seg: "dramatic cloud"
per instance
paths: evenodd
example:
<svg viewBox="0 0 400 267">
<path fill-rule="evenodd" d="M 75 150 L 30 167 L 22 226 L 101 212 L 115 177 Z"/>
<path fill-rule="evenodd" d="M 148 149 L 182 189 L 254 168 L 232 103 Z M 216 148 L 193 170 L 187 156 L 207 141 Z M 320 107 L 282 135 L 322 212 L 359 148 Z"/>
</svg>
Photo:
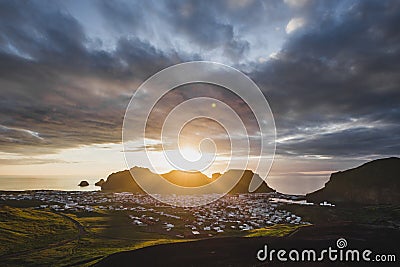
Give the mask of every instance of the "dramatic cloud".
<svg viewBox="0 0 400 267">
<path fill-rule="evenodd" d="M 311 1 L 309 0 L 284 0 L 284 1 L 288 6 L 296 8 L 303 7 Z"/>
<path fill-rule="evenodd" d="M 286 33 L 290 34 L 291 33 L 303 27 L 306 23 L 305 19 L 300 17 L 301 18 L 294 18 L 290 20 L 286 27 Z"/>
<path fill-rule="evenodd" d="M 191 60 L 211 60 L 233 65 L 253 78 L 266 95 L 274 113 L 278 135 L 277 152 L 279 160 L 287 159 L 304 164 L 304 160 L 329 158 L 336 162 L 335 168 L 347 164 L 341 158 L 353 158 L 355 163 L 366 159 L 398 154 L 400 141 L 400 87 L 400 3 L 396 1 L 310 1 L 303 0 L 264 1 L 93 1 L 82 4 L 78 1 L 59 2 L 51 1 L 0 1 L 0 146 L 2 152 L 14 155 L 9 159 L 2 159 L 1 164 L 19 164 L 16 155 L 30 159 L 31 164 L 46 163 L 29 156 L 55 153 L 62 149 L 94 144 L 119 143 L 124 112 L 132 94 L 139 84 L 156 72 L 170 65 Z M 242 102 L 226 92 L 207 86 L 193 86 L 186 90 L 178 90 L 166 96 L 156 109 L 148 129 L 156 136 L 165 113 L 181 102 L 196 96 L 212 96 L 225 102 L 240 112 L 252 135 L 257 132 L 249 111 Z M 195 122 L 186 130 L 204 135 L 210 132 L 224 141 L 221 129 L 203 120 Z M 150 147 L 155 151 L 160 150 L 160 144 L 156 143 Z M 258 140 L 252 140 L 252 145 L 256 148 Z"/>
<path fill-rule="evenodd" d="M 18 3 L 12 2 L 2 2 L 2 8 L 0 42 L 1 42 L 0 67 L 0 84 L 2 95 L 0 102 L 1 146 L 3 151 L 27 154 L 50 153 L 61 148 L 65 148 L 88 144 L 114 142 L 119 142 L 123 114 L 131 94 L 141 82 L 151 74 L 181 60 L 176 54 L 166 54 L 157 50 L 150 44 L 135 38 L 119 38 L 114 51 L 100 51 L 87 48 L 90 42 L 79 23 L 70 15 L 53 6 L 42 8 L 29 2 Z"/>
<path fill-rule="evenodd" d="M 251 74 L 262 86 L 270 100 L 276 119 L 281 142 L 278 145 L 279 153 L 287 153 L 293 155 L 319 155 L 353 157 L 369 155 L 397 155 L 399 150 L 398 139 L 400 128 L 398 123 L 400 111 L 398 103 L 400 96 L 399 84 L 400 80 L 398 62 L 400 55 L 400 34 L 395 25 L 400 19 L 398 3 L 387 1 L 381 3 L 362 1 L 352 5 L 340 5 L 340 10 L 332 10 L 309 29 L 289 39 L 281 50 L 272 60 L 257 66 L 258 70 Z M 310 22 L 320 15 L 315 14 L 310 17 Z"/>
</svg>

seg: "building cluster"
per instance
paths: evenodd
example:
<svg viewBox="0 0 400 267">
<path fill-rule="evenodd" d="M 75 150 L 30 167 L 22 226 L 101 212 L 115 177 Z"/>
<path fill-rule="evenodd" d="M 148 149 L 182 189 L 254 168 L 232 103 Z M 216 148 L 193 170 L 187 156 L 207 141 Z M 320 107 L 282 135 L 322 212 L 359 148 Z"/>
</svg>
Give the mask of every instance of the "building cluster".
<svg viewBox="0 0 400 267">
<path fill-rule="evenodd" d="M 280 223 L 295 224 L 305 224 L 302 218 L 283 209 L 282 204 L 279 200 L 283 197 L 278 193 L 244 194 L 227 195 L 207 205 L 195 207 L 176 207 L 165 204 L 148 195 L 127 193 L 108 193 L 95 191 L 91 192 L 83 191 L 44 191 L 0 192 L 0 200 L 4 201 L 11 200 L 29 200 L 38 202 L 37 209 L 50 209 L 56 212 L 84 212 L 107 211 L 113 212 L 124 211 L 134 226 L 146 227 L 161 232 L 172 233 L 177 236 L 184 237 L 189 235 L 196 236 L 211 236 L 216 234 L 237 231 L 243 231 L 265 227 Z M 178 202 L 187 203 L 191 206 L 198 201 L 198 196 L 184 195 L 173 195 L 165 197 L 173 198 Z M 216 196 L 207 196 L 214 200 Z M 204 194 L 202 198 L 208 198 Z M 287 196 L 282 196 L 287 199 Z"/>
<path fill-rule="evenodd" d="M 204 232 L 209 233 L 222 233 L 226 231 L 231 231 L 238 230 L 243 231 L 261 228 L 281 223 L 298 224 L 303 224 L 301 217 L 292 214 L 288 211 L 279 208 L 280 204 L 269 200 L 274 194 L 250 194 L 228 195 L 210 204 L 190 209 L 195 218 L 191 224 L 185 226 L 198 233 Z"/>
</svg>

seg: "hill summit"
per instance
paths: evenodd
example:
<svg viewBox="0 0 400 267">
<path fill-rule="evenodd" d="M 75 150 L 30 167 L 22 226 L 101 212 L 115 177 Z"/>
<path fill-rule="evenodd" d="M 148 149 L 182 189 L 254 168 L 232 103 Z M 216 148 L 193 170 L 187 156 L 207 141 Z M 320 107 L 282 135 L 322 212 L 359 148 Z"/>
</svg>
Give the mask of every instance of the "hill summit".
<svg viewBox="0 0 400 267">
<path fill-rule="evenodd" d="M 222 174 L 213 174 L 211 178 L 198 171 L 192 172 L 175 170 L 160 175 L 165 179 L 173 184 L 185 187 L 200 187 L 211 183 L 221 178 L 228 179 L 233 179 L 239 175 L 241 177 L 238 183 L 231 189 L 229 193 L 249 193 L 248 189 L 251 181 L 253 178 L 257 180 L 262 180 L 262 178 L 250 170 L 230 170 Z M 108 176 L 106 181 L 101 186 L 102 191 L 127 192 L 144 193 L 143 189 L 138 185 L 129 170 L 119 171 Z M 131 172 L 135 173 L 135 177 L 139 177 L 150 181 L 158 179 L 158 175 L 146 168 L 134 167 Z M 262 193 L 275 192 L 264 181 L 262 184 L 254 193 Z M 160 193 L 180 193 L 178 192 L 167 192 L 163 191 L 163 188 L 159 188 Z M 206 192 L 210 194 L 214 192 Z"/>
<path fill-rule="evenodd" d="M 330 180 L 326 183 L 325 187 L 315 192 L 311 193 L 306 196 L 308 200 L 316 202 L 326 201 L 355 203 L 362 204 L 400 204 L 400 158 L 394 157 L 389 158 L 380 159 L 369 162 L 355 168 L 331 174 Z"/>
</svg>

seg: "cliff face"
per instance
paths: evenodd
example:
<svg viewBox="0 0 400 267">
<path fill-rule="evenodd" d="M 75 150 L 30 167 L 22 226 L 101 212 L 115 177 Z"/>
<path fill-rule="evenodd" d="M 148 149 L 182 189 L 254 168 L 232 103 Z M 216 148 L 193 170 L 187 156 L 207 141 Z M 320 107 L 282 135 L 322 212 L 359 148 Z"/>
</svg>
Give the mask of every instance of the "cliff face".
<svg viewBox="0 0 400 267">
<path fill-rule="evenodd" d="M 324 188 L 307 195 L 307 199 L 314 202 L 328 201 L 337 202 L 343 202 L 365 204 L 400 204 L 400 158 L 392 158 L 380 159 L 369 162 L 356 168 L 340 172 L 333 173 Z"/>
<path fill-rule="evenodd" d="M 131 192 L 144 193 L 144 192 L 137 184 L 132 177 L 129 171 L 128 170 L 124 170 L 124 171 L 117 172 L 112 174 L 108 176 L 106 181 L 101 185 L 101 190 L 103 191 L 124 192 Z"/>
<path fill-rule="evenodd" d="M 138 185 L 128 170 L 125 170 L 109 175 L 106 181 L 101 186 L 102 191 L 126 192 L 145 193 Z M 213 175 L 212 179 L 199 172 L 172 171 L 162 175 L 164 178 L 172 183 L 182 186 L 189 187 L 196 187 L 211 183 L 223 175 Z M 258 175 L 249 170 L 244 171 L 238 170 L 231 170 L 223 174 L 224 177 L 229 176 L 234 177 L 239 172 L 243 172 L 241 179 L 229 193 L 248 193 L 249 184 L 252 178 L 261 179 Z M 135 167 L 134 173 L 146 179 L 155 179 L 155 174 L 148 169 Z M 265 182 L 253 193 L 260 193 L 275 192 Z M 167 192 L 171 194 L 175 192 Z"/>
<path fill-rule="evenodd" d="M 253 178 L 257 180 L 262 180 L 260 176 L 259 175 L 254 173 L 250 170 L 245 170 L 244 172 L 241 170 L 230 170 L 223 174 L 224 176 L 229 175 L 234 175 L 236 171 L 237 172 L 243 172 L 241 179 L 229 193 L 231 194 L 236 193 L 249 193 L 249 187 L 250 183 Z M 264 181 L 261 186 L 255 191 L 252 193 L 266 193 L 273 192 L 276 190 L 271 189 Z"/>
</svg>

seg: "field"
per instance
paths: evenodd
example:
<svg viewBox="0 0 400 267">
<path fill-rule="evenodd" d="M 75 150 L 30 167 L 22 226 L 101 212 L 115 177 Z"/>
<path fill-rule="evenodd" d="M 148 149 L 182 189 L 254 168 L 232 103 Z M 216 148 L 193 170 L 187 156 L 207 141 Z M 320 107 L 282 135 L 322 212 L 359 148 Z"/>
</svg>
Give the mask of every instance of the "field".
<svg viewBox="0 0 400 267">
<path fill-rule="evenodd" d="M 14 208 L 10 207 L 3 207 L 0 211 L 0 241 L 2 245 L 0 248 L 0 254 L 4 255 L 16 253 L 21 253 L 24 251 L 36 250 L 45 247 L 52 246 L 61 242 L 69 240 L 74 240 L 79 234 L 73 222 L 53 213 L 45 211 L 39 211 L 27 208 L 27 209 Z"/>
<path fill-rule="evenodd" d="M 274 237 L 281 237 L 289 235 L 293 233 L 301 227 L 306 227 L 310 225 L 296 225 L 282 224 L 278 224 L 269 227 L 257 229 L 249 230 L 245 236 L 246 237 L 261 237 L 265 236 Z"/>
<path fill-rule="evenodd" d="M 0 250 L 0 258 L 3 266 L 65 266 L 69 265 L 82 266 L 90 265 L 105 256 L 116 252 L 135 249 L 156 244 L 179 242 L 183 240 L 160 234 L 145 232 L 143 228 L 132 226 L 127 219 L 126 215 L 121 212 L 97 213 L 57 213 L 45 210 L 39 210 L 32 208 L 25 208 L 2 206 L 0 210 Z"/>
<path fill-rule="evenodd" d="M 42 203 L 35 200 L 3 200 L 0 204 L 0 254 L 1 266 L 90 266 L 97 263 L 102 266 L 108 262 L 124 263 L 124 256 L 130 263 L 133 256 L 147 262 L 160 259 L 151 259 L 158 251 L 166 256 L 181 250 L 188 251 L 179 256 L 179 260 L 188 263 L 193 259 L 197 259 L 199 263 L 217 259 L 230 264 L 236 259 L 244 264 L 264 242 L 272 242 L 278 246 L 289 246 L 307 244 L 311 239 L 316 241 L 320 247 L 335 242 L 335 238 L 344 237 L 356 240 L 366 240 L 359 246 L 381 240 L 380 246 L 392 251 L 392 245 L 386 242 L 387 238 L 398 235 L 400 212 L 400 207 L 391 205 L 359 206 L 340 206 L 332 207 L 288 205 L 282 207 L 300 216 L 313 224 L 279 224 L 247 231 L 232 230 L 227 222 L 225 232 L 193 236 L 191 228 L 194 218 L 191 210 L 164 206 L 153 209 L 151 205 L 143 204 L 139 209 L 97 209 L 93 211 L 75 210 L 56 211 L 48 207 L 38 208 Z M 147 226 L 135 225 L 133 217 L 141 219 Z M 243 255 L 238 254 L 242 248 L 238 243 L 248 247 Z M 113 202 L 106 204 L 115 207 L 122 207 L 120 203 Z M 164 266 L 166 261 L 154 262 L 154 265 Z M 175 225 L 167 231 L 166 222 Z M 203 249 L 203 253 L 197 253 L 195 248 Z M 217 252 L 226 247 L 226 252 Z M 169 266 L 175 266 L 172 260 Z"/>
<path fill-rule="evenodd" d="M 31 208 L 27 202 L 22 206 L 18 205 L 10 206 L 6 205 L 0 206 L 0 241 L 2 245 L 0 251 L 0 258 L 3 266 L 89 266 L 109 255 L 117 252 L 133 250 L 158 244 L 184 242 L 193 241 L 189 238 L 180 238 L 175 236 L 175 231 L 184 229 L 185 220 L 171 219 L 177 228 L 166 235 L 164 230 L 155 225 L 143 226 L 134 226 L 126 211 L 69 212 L 55 212 L 50 210 Z M 271 227 L 259 229 L 248 232 L 227 231 L 217 237 L 227 237 L 232 236 L 241 237 L 246 236 L 250 237 L 257 236 L 284 236 L 296 230 L 298 226 L 282 225 L 276 225 Z M 182 212 L 182 217 L 191 216 Z M 147 212 L 146 216 L 152 216 L 151 212 Z M 167 207 L 165 212 L 169 212 Z"/>
</svg>

